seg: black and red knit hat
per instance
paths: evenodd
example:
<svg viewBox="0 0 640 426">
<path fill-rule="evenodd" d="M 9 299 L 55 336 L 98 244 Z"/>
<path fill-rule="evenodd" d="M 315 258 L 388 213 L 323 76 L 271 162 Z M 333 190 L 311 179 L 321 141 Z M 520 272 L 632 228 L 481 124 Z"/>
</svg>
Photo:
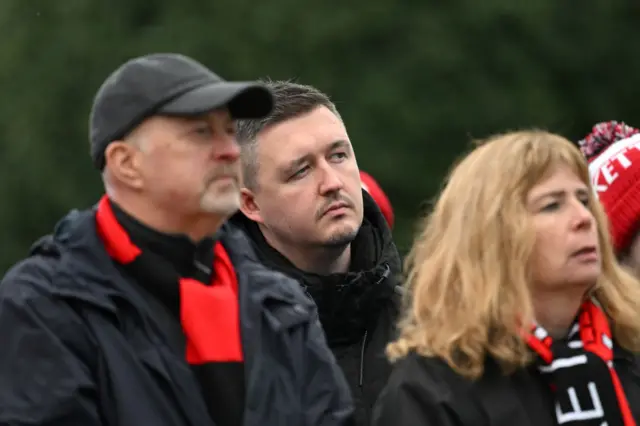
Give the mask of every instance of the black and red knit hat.
<svg viewBox="0 0 640 426">
<path fill-rule="evenodd" d="M 617 253 L 625 251 L 629 246 L 640 225 L 640 130 L 627 125 L 622 122 L 610 121 L 596 124 L 589 135 L 579 142 L 580 149 L 589 162 L 589 170 L 593 187 L 608 216 L 614 246 Z"/>
</svg>

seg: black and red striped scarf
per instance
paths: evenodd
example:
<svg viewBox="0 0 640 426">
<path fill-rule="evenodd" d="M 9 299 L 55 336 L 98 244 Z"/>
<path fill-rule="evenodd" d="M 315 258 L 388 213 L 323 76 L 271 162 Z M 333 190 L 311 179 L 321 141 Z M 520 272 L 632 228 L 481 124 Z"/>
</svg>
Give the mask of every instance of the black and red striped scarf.
<svg viewBox="0 0 640 426">
<path fill-rule="evenodd" d="M 554 341 L 542 327 L 534 325 L 532 333 L 527 338 L 528 345 L 538 354 L 538 369 L 549 383 L 554 394 L 556 421 L 558 425 L 636 426 L 625 394 L 613 364 L 613 342 L 607 316 L 597 303 L 587 299 L 582 305 L 576 321 L 566 339 Z"/>
<path fill-rule="evenodd" d="M 179 318 L 186 340 L 185 357 L 201 386 L 205 400 L 211 416 L 217 426 L 241 425 L 244 400 L 243 357 L 240 332 L 237 277 L 229 256 L 220 242 L 215 242 L 212 281 L 205 283 L 189 278 L 181 277 L 172 265 L 159 255 L 136 246 L 126 231 L 117 220 L 108 197 L 104 196 L 99 202 L 96 214 L 97 230 L 109 254 L 115 261 L 124 266 L 134 279 L 147 283 L 163 295 L 162 300 L 174 303 L 168 308 Z"/>
</svg>

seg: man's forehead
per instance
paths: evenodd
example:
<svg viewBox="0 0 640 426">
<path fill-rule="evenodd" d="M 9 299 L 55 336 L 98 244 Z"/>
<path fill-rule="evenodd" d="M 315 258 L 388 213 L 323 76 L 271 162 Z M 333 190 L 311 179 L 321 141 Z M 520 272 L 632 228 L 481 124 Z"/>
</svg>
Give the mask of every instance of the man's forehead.
<svg viewBox="0 0 640 426">
<path fill-rule="evenodd" d="M 259 136 L 259 145 L 264 148 L 263 152 L 275 158 L 278 157 L 297 156 L 327 149 L 333 144 L 338 141 L 350 141 L 346 132 L 343 126 L 315 126 L 311 127 L 293 126 L 279 126 L 268 130 Z"/>
<path fill-rule="evenodd" d="M 293 161 L 298 160 L 306 156 L 312 156 L 325 153 L 328 151 L 342 147 L 350 147 L 350 142 L 347 136 L 344 134 L 319 138 L 308 134 L 297 133 L 273 142 L 275 144 L 259 144 L 259 149 L 262 151 L 260 156 L 272 162 L 277 166 L 284 166 Z"/>
</svg>

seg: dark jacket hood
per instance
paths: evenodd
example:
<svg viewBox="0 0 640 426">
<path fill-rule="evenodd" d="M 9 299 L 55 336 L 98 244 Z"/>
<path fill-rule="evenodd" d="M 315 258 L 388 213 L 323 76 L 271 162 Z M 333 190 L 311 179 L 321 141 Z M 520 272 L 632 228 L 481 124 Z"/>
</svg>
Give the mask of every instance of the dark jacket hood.
<svg viewBox="0 0 640 426">
<path fill-rule="evenodd" d="M 352 262 L 349 272 L 324 275 L 302 271 L 267 243 L 256 223 L 250 220 L 239 211 L 231 220 L 232 224 L 242 229 L 252 240 L 259 258 L 266 266 L 281 271 L 297 280 L 317 304 L 321 321 L 330 344 L 335 345 L 359 340 L 366 331 L 375 325 L 379 311 L 391 305 L 397 310 L 400 290 L 397 285 L 401 271 L 401 260 L 390 230 L 376 203 L 367 192 L 363 191 L 364 212 L 362 225 L 355 239 L 351 244 Z"/>
</svg>

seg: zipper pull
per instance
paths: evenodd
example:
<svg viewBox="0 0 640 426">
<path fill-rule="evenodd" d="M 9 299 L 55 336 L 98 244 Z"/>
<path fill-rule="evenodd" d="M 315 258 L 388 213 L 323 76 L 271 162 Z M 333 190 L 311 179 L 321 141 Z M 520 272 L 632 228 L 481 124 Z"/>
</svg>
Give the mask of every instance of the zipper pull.
<svg viewBox="0 0 640 426">
<path fill-rule="evenodd" d="M 360 358 L 360 365 L 359 382 L 359 386 L 362 387 L 363 386 L 364 366 L 364 357 L 366 344 L 368 333 L 368 331 L 365 331 L 362 342 Z"/>
</svg>

